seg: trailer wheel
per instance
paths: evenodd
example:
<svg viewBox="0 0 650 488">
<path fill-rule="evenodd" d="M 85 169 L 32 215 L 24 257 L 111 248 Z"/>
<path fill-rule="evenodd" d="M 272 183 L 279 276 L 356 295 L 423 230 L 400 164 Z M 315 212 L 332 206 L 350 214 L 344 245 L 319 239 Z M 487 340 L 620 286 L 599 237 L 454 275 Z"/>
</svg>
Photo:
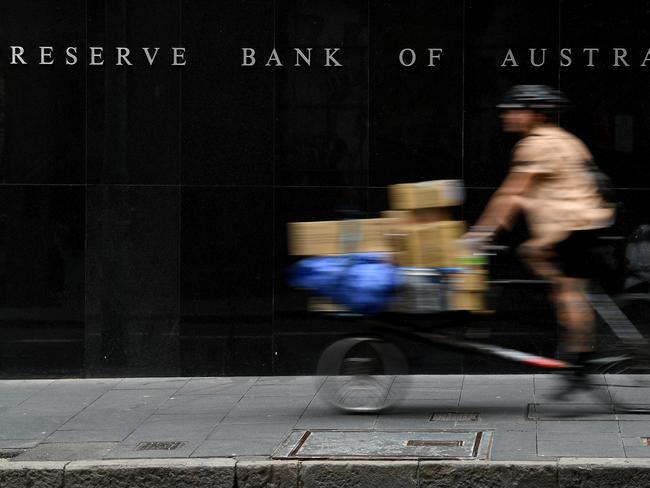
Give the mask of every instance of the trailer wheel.
<svg viewBox="0 0 650 488">
<path fill-rule="evenodd" d="M 371 337 L 353 337 L 339 340 L 325 349 L 318 362 L 317 374 L 326 377 L 320 392 L 325 400 L 341 410 L 352 413 L 374 413 L 384 410 L 392 405 L 399 398 L 391 388 L 400 391 L 407 386 L 408 376 L 398 376 L 408 374 L 408 364 L 402 352 L 395 346 L 380 339 Z"/>
</svg>

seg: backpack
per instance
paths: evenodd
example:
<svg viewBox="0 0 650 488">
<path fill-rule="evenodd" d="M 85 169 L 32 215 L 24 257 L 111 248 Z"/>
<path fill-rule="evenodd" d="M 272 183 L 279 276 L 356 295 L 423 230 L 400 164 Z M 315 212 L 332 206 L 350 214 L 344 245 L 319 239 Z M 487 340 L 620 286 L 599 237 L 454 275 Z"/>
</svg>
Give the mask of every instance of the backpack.
<svg viewBox="0 0 650 488">
<path fill-rule="evenodd" d="M 617 207 L 619 203 L 617 195 L 613 187 L 613 183 L 609 176 L 602 171 L 597 165 L 593 159 L 586 161 L 587 167 L 593 178 L 597 186 L 598 192 L 605 203 L 605 206 Z"/>
</svg>

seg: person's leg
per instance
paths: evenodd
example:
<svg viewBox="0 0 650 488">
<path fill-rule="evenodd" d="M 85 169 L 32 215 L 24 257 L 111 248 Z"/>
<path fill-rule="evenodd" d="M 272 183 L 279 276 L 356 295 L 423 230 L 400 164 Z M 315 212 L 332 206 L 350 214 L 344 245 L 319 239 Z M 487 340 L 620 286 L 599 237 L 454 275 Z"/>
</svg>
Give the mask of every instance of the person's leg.
<svg viewBox="0 0 650 488">
<path fill-rule="evenodd" d="M 594 346 L 594 314 L 586 296 L 586 280 L 565 276 L 562 269 L 555 262 L 556 254 L 554 250 L 557 243 L 565 239 L 567 235 L 533 239 L 527 241 L 520 249 L 520 256 L 535 274 L 550 281 L 552 287 L 550 297 L 556 309 L 557 320 L 564 330 L 564 335 L 560 345 L 568 362 L 575 365 L 565 376 L 567 382 L 564 388 L 555 393 L 554 400 L 564 400 L 576 391 L 592 388 L 587 376 L 587 370 L 586 366 Z"/>
<path fill-rule="evenodd" d="M 557 321 L 564 328 L 566 335 L 563 344 L 566 351 L 573 353 L 586 353 L 592 351 L 594 346 L 594 313 L 586 297 L 586 280 L 564 276 L 563 272 L 554 262 L 555 254 L 554 249 L 556 244 L 565 236 L 558 235 L 541 238 L 534 238 L 529 240 L 521 246 L 520 251 L 521 258 L 535 274 L 549 281 L 552 287 L 550 298 L 556 308 Z"/>
<path fill-rule="evenodd" d="M 566 329 L 567 335 L 564 343 L 567 351 L 576 353 L 591 352 L 594 347 L 594 326 L 595 316 L 586 296 L 586 280 L 574 278 L 562 277 L 556 287 L 554 300 L 557 311 L 558 322 Z"/>
</svg>

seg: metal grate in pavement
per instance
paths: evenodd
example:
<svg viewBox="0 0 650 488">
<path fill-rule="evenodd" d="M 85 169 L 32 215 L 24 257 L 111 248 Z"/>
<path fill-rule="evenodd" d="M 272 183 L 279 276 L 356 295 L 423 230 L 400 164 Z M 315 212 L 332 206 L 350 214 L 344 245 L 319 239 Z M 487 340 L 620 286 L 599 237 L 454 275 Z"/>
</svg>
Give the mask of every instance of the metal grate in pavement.
<svg viewBox="0 0 650 488">
<path fill-rule="evenodd" d="M 456 422 L 474 422 L 479 420 L 479 413 L 473 412 L 434 412 L 430 417 L 429 421 Z"/>
<path fill-rule="evenodd" d="M 489 455 L 493 435 L 493 431 L 443 430 L 357 430 L 312 429 L 308 430 L 293 430 L 288 436 L 275 450 L 272 457 L 278 459 L 486 459 Z"/>
<path fill-rule="evenodd" d="M 410 447 L 459 447 L 463 446 L 465 441 L 461 440 L 407 440 L 407 446 Z"/>
<path fill-rule="evenodd" d="M 0 459 L 7 459 L 14 458 L 24 453 L 26 451 L 22 450 L 0 450 Z"/>
<path fill-rule="evenodd" d="M 180 441 L 151 441 L 147 442 L 141 442 L 136 446 L 136 450 L 141 451 L 164 450 L 174 450 L 185 445 L 187 443 Z"/>
</svg>

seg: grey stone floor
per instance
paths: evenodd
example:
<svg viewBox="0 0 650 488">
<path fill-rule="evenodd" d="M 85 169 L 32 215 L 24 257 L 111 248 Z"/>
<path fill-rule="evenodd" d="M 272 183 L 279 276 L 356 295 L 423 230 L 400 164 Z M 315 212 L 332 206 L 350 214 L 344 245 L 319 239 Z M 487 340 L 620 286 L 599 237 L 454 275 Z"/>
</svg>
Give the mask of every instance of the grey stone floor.
<svg viewBox="0 0 650 488">
<path fill-rule="evenodd" d="M 269 456 L 292 429 L 460 429 L 494 431 L 490 460 L 540 460 L 564 457 L 617 458 L 650 457 L 644 438 L 650 436 L 650 414 L 616 413 L 611 401 L 650 405 L 650 388 L 629 388 L 630 378 L 623 376 L 595 376 L 592 381 L 599 384 L 597 395 L 581 394 L 563 403 L 554 402 L 551 396 L 560 385 L 560 378 L 553 375 L 451 375 L 398 377 L 390 394 L 401 401 L 396 408 L 380 415 L 345 415 L 331 408 L 318 392 L 326 378 L 307 377 L 157 378 L 33 380 L 0 380 L 0 456 L 18 460 L 59 460 L 179 457 Z M 135 446 L 148 441 L 176 441 L 184 443 L 175 450 L 137 450 Z M 430 420 L 434 412 L 478 413 L 477 420 Z"/>
</svg>

